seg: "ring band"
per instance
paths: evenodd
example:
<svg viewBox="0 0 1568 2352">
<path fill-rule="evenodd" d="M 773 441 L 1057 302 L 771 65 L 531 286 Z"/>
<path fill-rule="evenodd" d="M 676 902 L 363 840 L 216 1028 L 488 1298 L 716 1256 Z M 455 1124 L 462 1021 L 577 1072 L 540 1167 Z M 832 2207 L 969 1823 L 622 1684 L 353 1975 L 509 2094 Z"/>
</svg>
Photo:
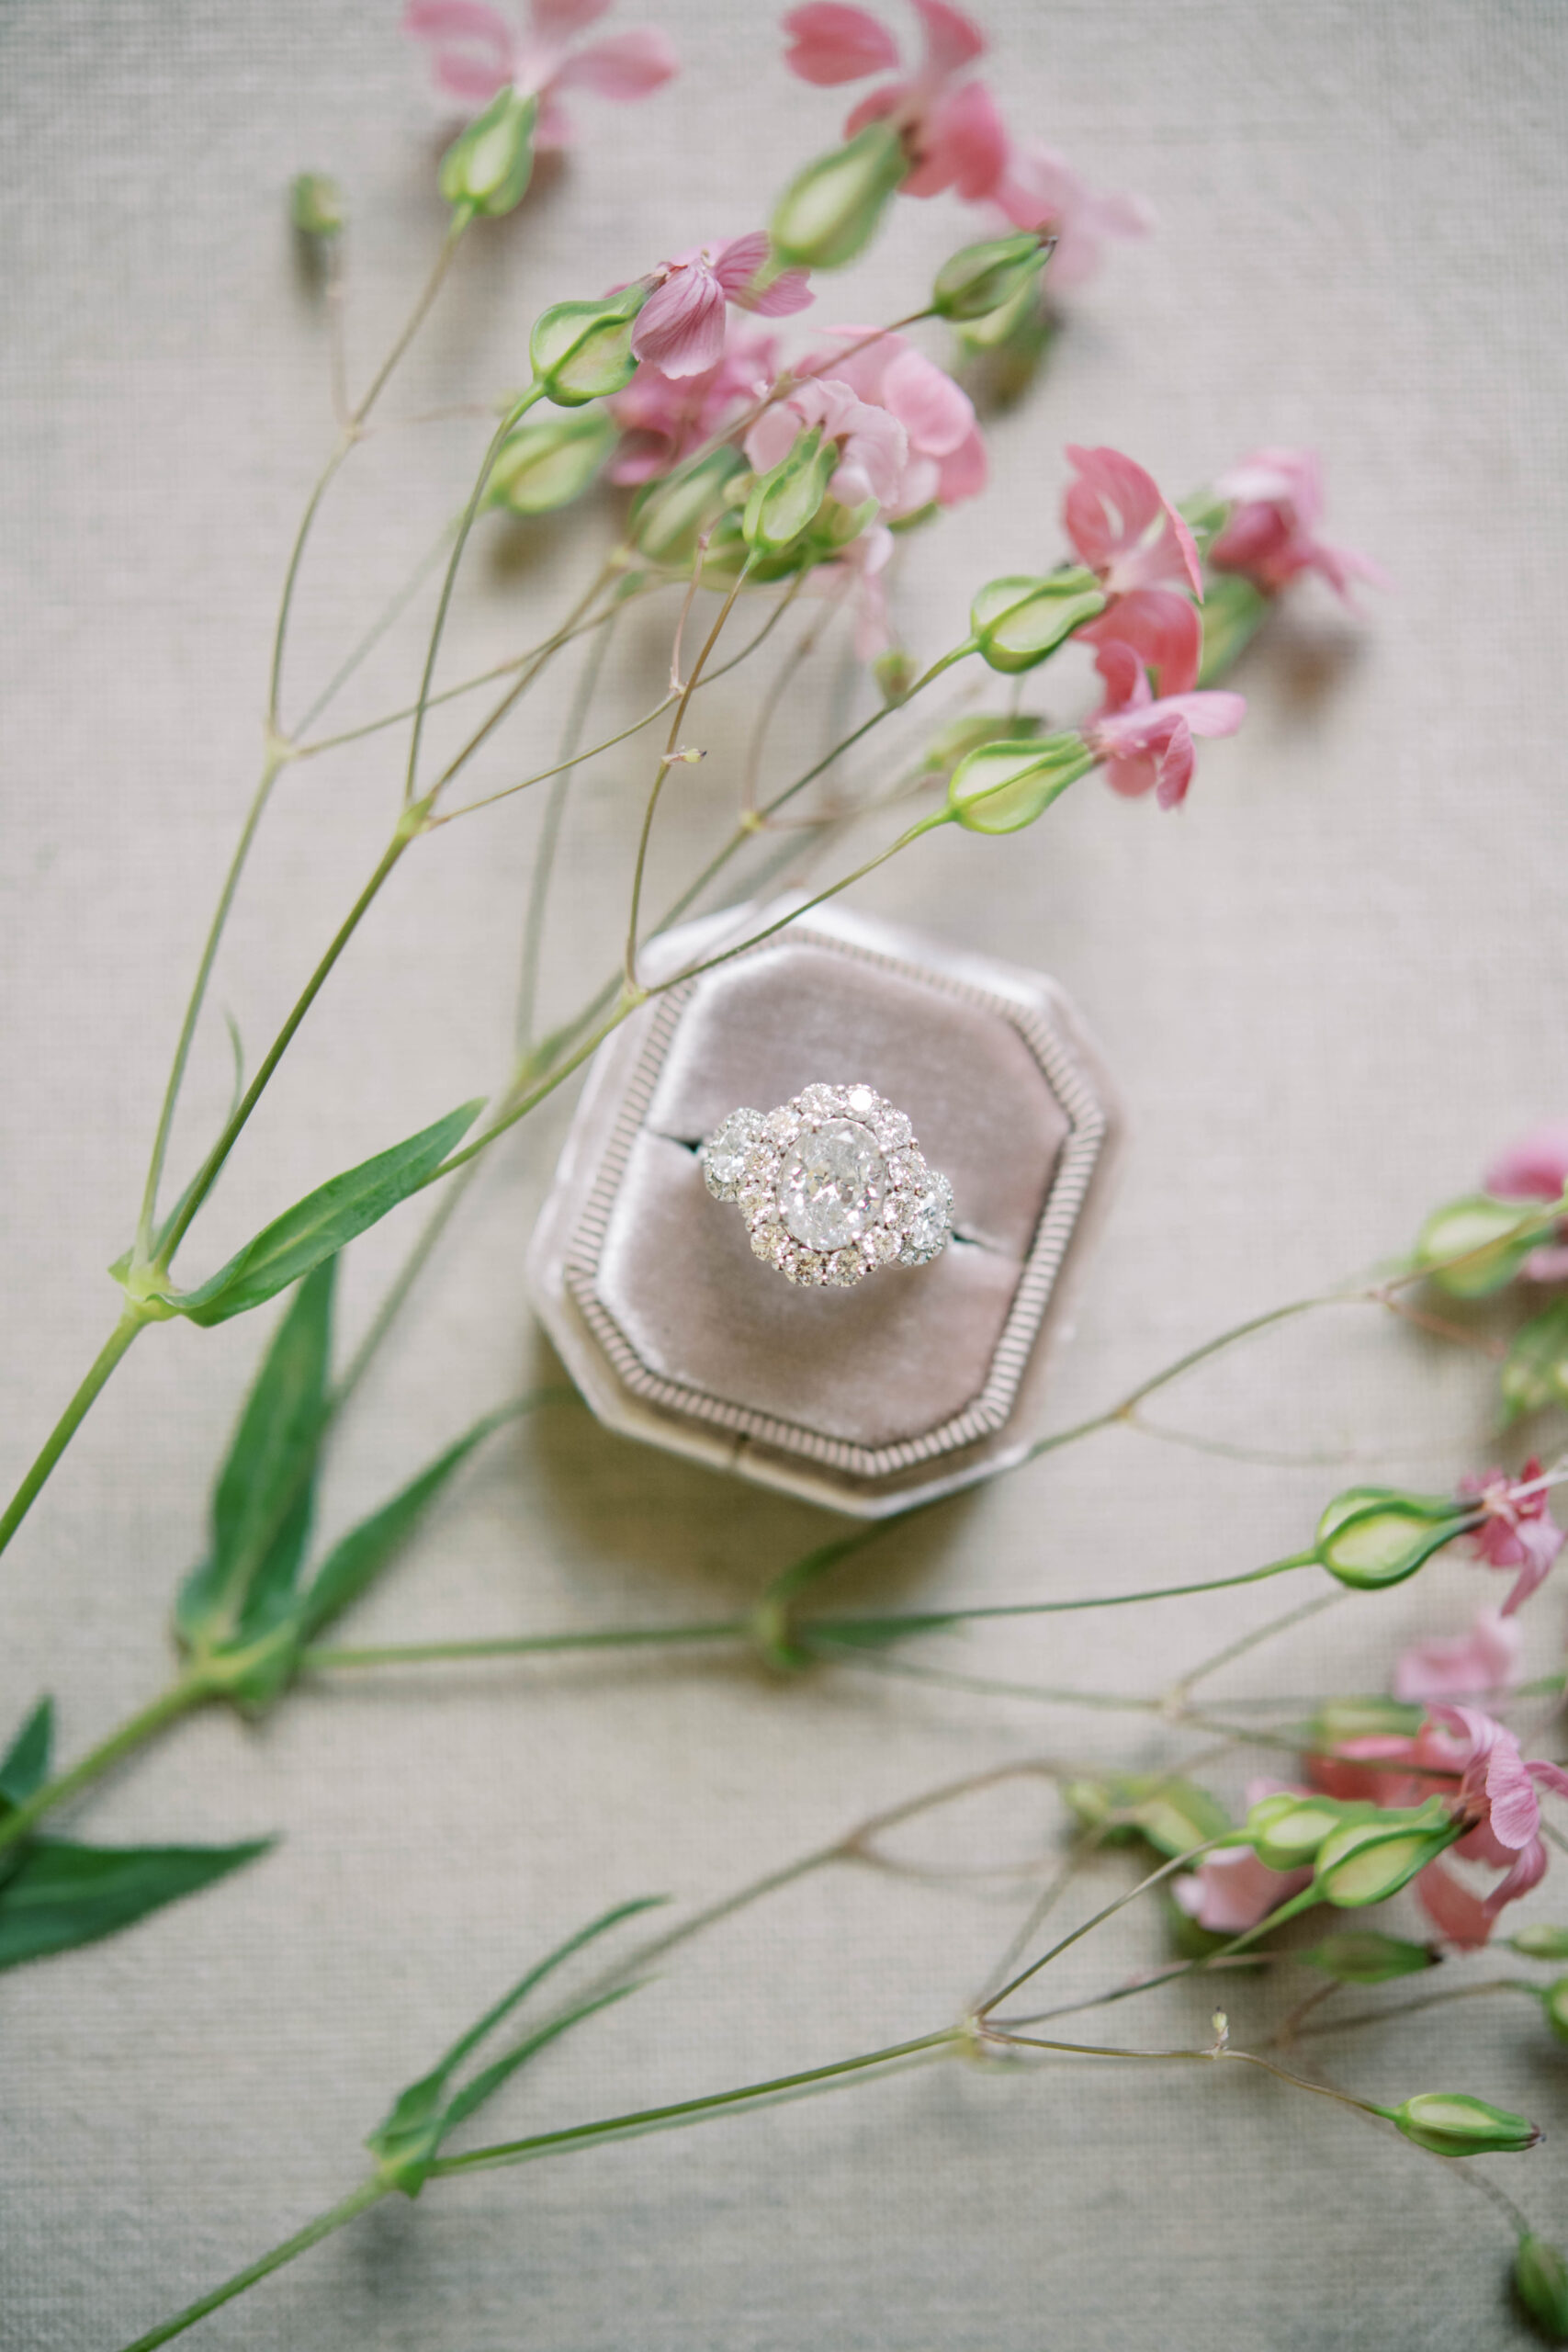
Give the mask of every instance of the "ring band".
<svg viewBox="0 0 1568 2352">
<path fill-rule="evenodd" d="M 908 1117 L 866 1084 L 817 1084 L 769 1113 L 738 1107 L 704 1140 L 697 1153 L 708 1191 L 717 1201 L 739 1204 L 755 1254 L 796 1283 L 852 1287 L 875 1268 L 894 1263 L 921 1266 L 942 1254 L 953 1229 L 953 1194 L 949 1179 L 930 1168 L 917 1146 Z"/>
</svg>

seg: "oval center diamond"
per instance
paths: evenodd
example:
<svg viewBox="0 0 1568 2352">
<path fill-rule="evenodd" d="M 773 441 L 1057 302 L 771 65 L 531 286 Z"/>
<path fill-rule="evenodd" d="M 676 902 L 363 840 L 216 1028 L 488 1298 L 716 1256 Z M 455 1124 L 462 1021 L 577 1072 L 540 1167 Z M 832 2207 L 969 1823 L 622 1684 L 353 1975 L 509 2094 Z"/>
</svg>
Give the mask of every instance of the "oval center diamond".
<svg viewBox="0 0 1568 2352">
<path fill-rule="evenodd" d="M 802 1135 L 785 1159 L 777 1181 L 776 1198 L 785 1226 L 797 1243 L 816 1252 L 831 1252 L 858 1239 L 878 1218 L 887 1185 L 885 1159 L 872 1132 L 859 1122 L 844 1118 Z"/>
</svg>

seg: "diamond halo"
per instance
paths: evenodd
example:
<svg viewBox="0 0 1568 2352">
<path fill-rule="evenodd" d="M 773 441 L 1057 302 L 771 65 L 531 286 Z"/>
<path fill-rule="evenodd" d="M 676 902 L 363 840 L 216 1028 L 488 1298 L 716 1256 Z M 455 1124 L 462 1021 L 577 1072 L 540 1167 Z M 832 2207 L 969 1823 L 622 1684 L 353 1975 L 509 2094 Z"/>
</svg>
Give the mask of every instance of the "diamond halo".
<svg viewBox="0 0 1568 2352">
<path fill-rule="evenodd" d="M 867 1084 L 814 1084 L 768 1114 L 745 1106 L 731 1112 L 704 1141 L 697 1155 L 708 1191 L 718 1201 L 739 1205 L 754 1253 L 796 1284 L 851 1287 L 881 1265 L 925 1265 L 942 1252 L 953 1230 L 953 1194 L 949 1179 L 930 1168 L 917 1146 L 908 1116 Z"/>
</svg>

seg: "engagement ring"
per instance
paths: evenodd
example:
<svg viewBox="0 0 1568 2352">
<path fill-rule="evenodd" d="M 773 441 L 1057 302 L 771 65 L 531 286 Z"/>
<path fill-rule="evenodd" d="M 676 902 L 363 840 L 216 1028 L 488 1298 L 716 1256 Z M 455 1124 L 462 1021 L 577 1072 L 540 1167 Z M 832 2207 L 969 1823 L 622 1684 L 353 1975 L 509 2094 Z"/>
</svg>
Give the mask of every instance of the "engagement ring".
<svg viewBox="0 0 1568 2352">
<path fill-rule="evenodd" d="M 867 1085 L 812 1084 L 788 1102 L 768 1113 L 743 1107 L 731 1112 L 704 1141 L 698 1154 L 709 1193 L 718 1201 L 738 1204 L 748 1226 L 753 1252 L 796 1283 L 852 1287 L 867 1273 L 887 1264 L 923 1265 L 942 1253 L 952 1232 L 953 1196 L 949 1179 L 929 1168 L 915 1141 L 909 1118 Z"/>
</svg>

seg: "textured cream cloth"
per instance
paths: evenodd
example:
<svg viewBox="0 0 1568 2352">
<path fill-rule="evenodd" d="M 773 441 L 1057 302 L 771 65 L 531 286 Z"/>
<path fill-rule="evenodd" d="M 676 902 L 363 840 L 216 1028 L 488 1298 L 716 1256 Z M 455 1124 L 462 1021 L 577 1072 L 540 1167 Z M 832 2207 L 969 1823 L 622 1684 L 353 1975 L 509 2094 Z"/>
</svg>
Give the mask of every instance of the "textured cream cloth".
<svg viewBox="0 0 1568 2352">
<path fill-rule="evenodd" d="M 909 643 L 945 646 L 981 579 L 1055 560 L 1065 442 L 1134 452 L 1179 492 L 1262 442 L 1310 440 L 1324 452 L 1334 530 L 1376 555 L 1394 593 L 1363 624 L 1307 593 L 1240 679 L 1252 714 L 1235 744 L 1210 747 L 1179 820 L 1084 786 L 1036 833 L 998 842 L 943 836 L 877 876 L 859 902 L 1055 971 L 1104 1040 L 1138 1127 L 1061 1383 L 1064 1420 L 1243 1317 L 1400 1246 L 1498 1142 L 1567 1098 L 1560 686 L 1564 497 L 1562 223 L 1568 17 L 1553 0 L 991 0 L 998 84 L 1010 116 L 1099 183 L 1145 192 L 1160 227 L 1116 254 L 1069 322 L 1037 395 L 996 426 L 995 488 L 909 555 L 895 593 Z M 18 1471 L 113 1316 L 103 1268 L 129 1237 L 160 1082 L 208 915 L 257 763 L 276 587 L 296 516 L 330 443 L 320 296 L 297 274 L 282 192 L 296 169 L 344 181 L 355 225 L 349 346 L 363 384 L 434 252 L 439 137 L 391 0 L 14 0 L 4 10 L 4 1466 Z M 618 1897 L 710 1899 L 916 1789 L 1029 1753 L 1167 1759 L 1187 1747 L 1138 1715 L 1089 1714 L 849 1673 L 782 1684 L 717 1657 L 475 1668 L 320 1679 L 256 1729 L 215 1713 L 187 1725 L 80 1807 L 81 1832 L 108 1839 L 279 1831 L 270 1859 L 104 1946 L 1 1983 L 0 2335 L 9 2346 L 108 2352 L 338 2197 L 389 2097 L 549 1941 Z M 1063 2064 L 1034 2075 L 952 2069 L 431 2193 L 382 2210 L 192 2339 L 254 2352 L 1470 2352 L 1524 2341 L 1502 2295 L 1507 2228 L 1453 2171 L 1245 2074 Z M 852 1589 L 889 1605 L 931 1606 L 1186 1579 L 1295 1550 L 1325 1495 L 1351 1475 L 1440 1481 L 1476 1463 L 1487 1424 L 1489 1367 L 1363 1309 L 1262 1340 L 1150 1414 L 1295 1466 L 1179 1450 L 1119 1430 L 931 1516 L 873 1553 Z M 764 216 L 785 174 L 834 136 L 843 101 L 793 82 L 769 12 L 733 0 L 667 0 L 660 12 L 692 69 L 645 107 L 575 102 L 583 137 L 513 220 L 476 234 L 415 359 L 386 401 L 388 424 L 522 380 L 530 317 Z M 484 2119 L 511 2135 L 820 2062 L 942 2024 L 994 1963 L 1036 1882 L 841 1871 L 808 1880 L 673 1957 L 654 1985 L 548 2057 Z M 495 1444 L 352 1626 L 355 1641 L 709 1616 L 742 1607 L 834 1521 L 607 1436 L 560 1407 Z M 189 1253 L 203 1270 L 280 1204 L 489 1084 L 503 1062 L 536 808 L 455 826 L 409 860 L 310 1020 Z M 154 1331 L 131 1356 L 4 1569 L 6 1720 L 51 1687 L 66 1756 L 77 1753 L 158 1686 L 174 1579 L 198 1555 L 206 1492 L 264 1326 Z M 521 1297 L 522 1243 L 561 1126 L 555 1111 L 498 1158 L 452 1231 L 335 1455 L 322 1524 L 375 1502 L 468 1419 L 539 1374 Z M 400 738 L 286 775 L 224 951 L 213 1012 L 231 1008 L 253 1065 L 377 852 L 396 795 Z M 356 457 L 322 520 L 296 615 L 286 707 L 292 721 L 461 501 L 481 420 L 387 430 Z M 1562 2069 L 1526 2008 L 1504 2001 L 1306 2044 L 1369 2095 L 1461 2087 L 1528 2109 L 1554 2136 L 1494 2176 L 1562 2234 Z M 1242 1628 L 1309 1596 L 1307 1582 L 1162 1609 L 1015 1626 L 923 1657 L 1043 1684 L 1153 1693 Z M 613 967 L 649 750 L 635 742 L 592 773 L 572 802 L 545 1009 L 563 1013 Z M 1354 1602 L 1213 1686 L 1226 1694 L 1382 1685 L 1416 1617 L 1455 1630 L 1483 1588 L 1458 1564 L 1382 1602 Z M 486 528 L 443 673 L 456 679 L 540 635 L 584 573 L 570 524 Z M 717 687 L 665 798 L 654 903 L 674 893 L 730 806 L 755 687 Z M 909 309 L 966 223 L 947 203 L 900 210 L 826 322 Z M 1035 1866 L 1059 1833 L 1043 1788 L 1006 1787 L 899 1851 Z M 661 605 L 616 641 L 596 717 L 607 733 L 658 695 L 670 617 Z M 406 701 L 419 654 L 412 626 L 395 630 L 331 721 L 346 728 Z M 176 1151 L 177 1179 L 221 1116 L 231 1072 L 216 1017 L 204 1031 Z M 565 681 L 487 753 L 477 781 L 498 786 L 544 764 L 558 740 Z M 1082 2021 L 1092 2032 L 1191 2045 L 1207 2038 L 1209 1994 Z M 1153 1912 L 1116 1942 L 1090 1939 L 1051 1984 L 1100 1989 L 1162 1950 Z M 820 682 L 792 696 L 769 771 L 783 780 L 844 722 Z M 349 1338 L 414 1227 L 402 1218 L 355 1253 L 344 1300 Z M 1079 1917 L 1129 1882 L 1110 1861 L 1063 1904 Z M 1266 1991 L 1237 1985 L 1237 2035 L 1266 2030 Z M 1550 1665 L 1562 1602 L 1532 1611 L 1534 1662 Z"/>
</svg>

